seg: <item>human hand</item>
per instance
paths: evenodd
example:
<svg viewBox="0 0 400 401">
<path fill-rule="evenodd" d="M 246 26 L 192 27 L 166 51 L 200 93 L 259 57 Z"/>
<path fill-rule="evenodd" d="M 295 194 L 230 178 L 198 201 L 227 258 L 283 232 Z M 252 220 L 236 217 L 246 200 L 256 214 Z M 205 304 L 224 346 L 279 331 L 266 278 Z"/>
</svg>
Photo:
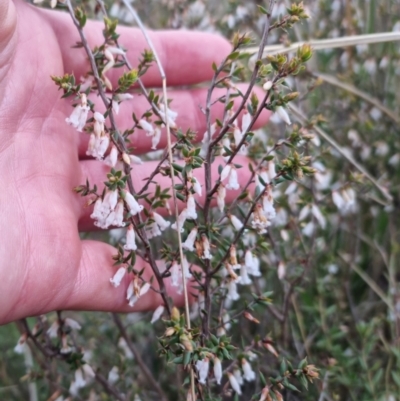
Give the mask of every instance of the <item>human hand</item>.
<svg viewBox="0 0 400 401">
<path fill-rule="evenodd" d="M 0 241 L 0 324 L 24 317 L 61 309 L 117 311 L 131 311 L 125 300 L 127 282 L 116 289 L 110 285 L 109 279 L 113 274 L 112 259 L 115 249 L 108 244 L 80 239 L 79 232 L 93 230 L 94 226 L 89 217 L 92 209 L 84 207 L 83 200 L 71 190 L 87 179 L 102 190 L 104 178 L 109 168 L 99 161 L 89 160 L 85 155 L 88 138 L 64 122 L 72 111 L 70 99 L 63 99 L 49 76 L 74 73 L 78 80 L 89 68 L 84 51 L 70 48 L 80 39 L 68 14 L 37 9 L 21 1 L 0 0 L 0 172 Z M 162 59 L 167 74 L 168 84 L 176 87 L 199 83 L 210 79 L 212 75 L 211 63 L 220 61 L 229 51 L 229 44 L 218 36 L 202 33 L 177 31 L 169 32 L 152 33 L 152 39 Z M 190 127 L 202 135 L 206 130 L 204 117 L 199 106 L 205 105 L 206 89 L 180 90 L 169 90 L 173 109 L 178 112 L 177 125 L 185 130 Z M 128 56 L 134 64 L 146 45 L 139 30 L 120 27 L 121 43 L 128 51 Z M 136 96 L 134 100 L 122 103 L 118 119 L 119 126 L 123 129 L 129 126 L 133 109 L 139 116 L 148 106 L 144 97 Z M 91 47 L 102 42 L 102 23 L 89 21 L 84 28 Z M 160 297 L 150 292 L 135 305 L 135 310 L 154 309 L 161 301 Z M 134 168 L 131 178 L 138 184 L 156 167 L 153 161 Z M 150 150 L 151 140 L 135 133 L 133 141 L 139 155 Z M 156 68 L 151 68 L 144 78 L 145 85 L 158 88 L 161 82 Z M 183 303 L 181 296 L 168 288 L 169 293 L 177 304 Z M 216 104 L 213 111 L 215 117 L 222 115 L 223 105 Z M 241 168 L 239 178 L 243 182 L 247 181 L 249 172 Z M 162 189 L 171 186 L 167 177 L 159 180 Z M 256 124 L 256 128 L 266 122 L 268 116 L 263 114 Z M 229 191 L 227 201 L 234 198 L 240 191 Z M 137 263 L 147 268 L 149 278 L 152 271 L 139 258 Z M 165 147 L 167 139 L 163 136 L 158 148 Z M 111 81 L 115 82 L 118 76 L 109 74 Z"/>
</svg>

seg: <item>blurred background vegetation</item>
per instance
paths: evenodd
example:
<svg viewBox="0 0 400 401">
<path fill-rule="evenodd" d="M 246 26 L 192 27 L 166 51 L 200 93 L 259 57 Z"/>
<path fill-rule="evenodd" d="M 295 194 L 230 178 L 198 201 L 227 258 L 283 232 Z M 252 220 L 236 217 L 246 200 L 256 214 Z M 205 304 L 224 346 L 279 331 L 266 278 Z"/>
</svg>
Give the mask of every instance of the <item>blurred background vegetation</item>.
<svg viewBox="0 0 400 401">
<path fill-rule="evenodd" d="M 320 128 L 340 145 L 339 151 L 317 136 L 303 151 L 312 156 L 314 166 L 319 172 L 316 178 L 278 187 L 275 196 L 280 218 L 268 233 L 268 248 L 262 256 L 262 286 L 264 291 L 272 291 L 272 308 L 255 310 L 253 314 L 261 321 L 259 327 L 240 317 L 228 334 L 248 344 L 255 335 L 268 336 L 279 356 L 261 352 L 254 366 L 266 376 L 273 375 L 279 370 L 281 359 L 286 358 L 296 364 L 305 357 L 320 369 L 320 377 L 308 392 L 285 391 L 284 400 L 353 401 L 400 401 L 400 245 L 399 241 L 400 137 L 399 133 L 400 77 L 400 50 L 398 42 L 317 51 L 307 69 L 287 84 L 302 95 L 296 105 L 309 121 L 317 122 Z M 309 0 L 304 2 L 311 17 L 308 22 L 287 32 L 274 32 L 269 39 L 270 44 L 400 30 L 400 0 Z M 137 0 L 132 3 L 149 28 L 195 29 L 218 32 L 229 38 L 237 31 L 251 32 L 256 46 L 262 26 L 257 6 L 263 1 L 239 1 Z M 120 339 L 111 315 L 100 313 L 64 313 L 80 322 L 82 329 L 73 335 L 77 345 L 85 351 L 85 360 L 106 379 L 112 367 L 118 367 L 119 377 L 116 386 L 132 400 L 157 400 L 159 396 L 148 380 L 136 358 L 128 351 Z M 23 328 L 17 323 L 0 327 L 0 400 L 35 400 L 32 394 L 36 393 L 39 400 L 56 400 L 58 388 L 67 396 L 73 373 L 64 361 L 45 360 L 33 346 L 33 371 L 26 377 L 29 362 L 13 351 Z M 170 400 L 186 399 L 181 387 L 183 373 L 157 356 L 157 337 L 163 333 L 163 323 L 149 324 L 151 313 L 121 316 L 131 340 Z M 289 129 L 274 117 L 270 124 L 257 134 L 258 139 L 271 145 L 289 136 L 296 126 Z M 82 390 L 76 400 L 114 400 L 97 381 Z M 120 3 L 107 2 L 111 15 L 127 25 L 133 24 L 129 14 Z M 259 381 L 245 385 L 242 400 L 249 400 L 263 385 Z M 381 190 L 374 185 L 343 154 L 351 157 L 373 176 Z M 279 18 L 290 1 L 276 1 L 273 18 Z M 86 6 L 96 18 L 95 2 L 85 1 Z M 385 189 L 393 198 L 392 203 L 382 194 Z M 51 313 L 47 318 L 50 324 L 57 316 Z M 28 321 L 33 326 L 37 320 L 32 318 Z"/>
</svg>

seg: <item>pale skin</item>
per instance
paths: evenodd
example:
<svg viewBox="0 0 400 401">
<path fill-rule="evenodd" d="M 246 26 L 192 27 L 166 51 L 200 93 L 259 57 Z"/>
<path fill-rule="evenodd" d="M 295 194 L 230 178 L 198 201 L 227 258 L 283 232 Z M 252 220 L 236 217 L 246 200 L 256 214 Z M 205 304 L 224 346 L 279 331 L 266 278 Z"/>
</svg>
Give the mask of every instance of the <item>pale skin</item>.
<svg viewBox="0 0 400 401">
<path fill-rule="evenodd" d="M 80 239 L 79 232 L 95 229 L 89 217 L 92 209 L 71 189 L 85 182 L 86 178 L 101 188 L 109 167 L 85 156 L 88 137 L 65 123 L 72 110 L 71 100 L 60 99 L 61 95 L 49 76 L 73 72 L 79 79 L 88 69 L 88 62 L 82 49 L 70 49 L 80 38 L 67 13 L 40 10 L 21 1 L 0 0 L 0 245 L 0 325 L 25 317 L 62 309 L 125 312 L 130 311 L 125 298 L 128 278 L 116 289 L 108 282 L 116 270 L 112 265 L 113 247 L 104 243 Z M 212 77 L 211 62 L 219 63 L 229 51 L 230 44 L 218 36 L 203 33 L 162 31 L 151 35 L 166 70 L 169 85 L 176 87 L 200 83 Z M 183 129 L 192 128 L 202 136 L 206 129 L 204 116 L 199 106 L 205 105 L 206 89 L 170 90 L 169 95 L 173 100 L 171 107 L 179 113 L 177 122 Z M 139 31 L 132 28 L 119 28 L 121 43 L 128 51 L 129 58 L 135 64 L 141 52 L 147 47 Z M 143 96 L 136 96 L 133 100 L 123 103 L 117 121 L 121 128 L 130 127 L 132 110 L 139 114 L 148 108 Z M 92 47 L 102 42 L 102 23 L 88 21 L 85 32 Z M 148 163 L 135 167 L 132 174 L 134 184 L 138 189 L 155 164 Z M 137 304 L 134 310 L 154 309 L 162 300 L 155 293 L 148 293 Z M 137 131 L 134 141 L 138 155 L 150 150 L 151 140 Z M 153 68 L 144 79 L 146 85 L 159 88 L 161 83 L 157 69 Z M 239 179 L 242 184 L 248 181 L 249 173 L 246 168 L 239 170 Z M 179 306 L 183 303 L 182 297 L 168 287 L 170 294 Z M 139 260 L 138 265 L 146 267 L 146 278 L 151 276 L 150 266 Z M 265 113 L 257 122 L 256 128 L 266 123 L 268 117 Z M 215 117 L 222 115 L 222 106 L 216 106 L 212 112 Z M 163 188 L 171 186 L 166 178 L 159 179 Z M 234 199 L 238 191 L 229 191 L 227 201 Z M 112 82 L 116 82 L 117 74 L 108 74 Z M 103 110 L 99 99 L 94 98 L 99 110 Z M 165 134 L 158 148 L 166 146 Z M 199 173 L 199 180 L 203 183 L 203 176 Z M 214 169 L 217 176 L 217 162 Z"/>
</svg>

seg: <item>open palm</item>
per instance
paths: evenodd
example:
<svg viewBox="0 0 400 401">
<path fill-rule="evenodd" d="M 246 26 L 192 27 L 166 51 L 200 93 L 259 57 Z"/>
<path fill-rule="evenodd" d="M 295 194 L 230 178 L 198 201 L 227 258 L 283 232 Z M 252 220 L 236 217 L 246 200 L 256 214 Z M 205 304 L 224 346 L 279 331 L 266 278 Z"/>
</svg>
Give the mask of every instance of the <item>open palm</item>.
<svg viewBox="0 0 400 401">
<path fill-rule="evenodd" d="M 93 229 L 89 216 L 91 211 L 71 189 L 88 179 L 93 184 L 101 186 L 108 168 L 98 161 L 86 159 L 87 138 L 65 123 L 65 119 L 72 111 L 70 100 L 63 99 L 49 76 L 73 72 L 78 80 L 88 69 L 88 62 L 82 49 L 76 50 L 70 48 L 80 39 L 68 15 L 64 13 L 40 10 L 20 1 L 0 0 L 0 256 L 0 324 L 23 317 L 60 309 L 103 310 L 124 311 L 130 310 L 125 301 L 125 285 L 115 289 L 108 282 L 114 271 L 111 258 L 115 250 L 107 244 L 79 239 L 79 231 Z M 198 83 L 210 79 L 212 61 L 219 62 L 229 51 L 229 44 L 215 35 L 181 31 L 171 32 L 166 31 L 151 34 L 166 68 L 169 85 L 176 87 Z M 205 122 L 199 106 L 205 103 L 206 89 L 184 90 L 170 90 L 173 108 L 179 112 L 178 125 L 185 129 L 190 127 L 202 134 L 205 130 Z M 128 55 L 134 64 L 146 46 L 139 31 L 131 28 L 120 28 L 121 44 L 128 49 Z M 122 129 L 129 127 L 132 110 L 139 114 L 147 108 L 145 100 L 137 95 L 134 100 L 122 103 L 118 123 Z M 102 24 L 90 21 L 84 29 L 92 47 L 102 43 Z M 134 168 L 133 179 L 138 185 L 155 165 L 150 162 Z M 135 133 L 134 143 L 139 153 L 144 153 L 151 148 L 150 139 Z M 149 294 L 138 302 L 138 309 L 154 308 L 161 301 L 154 294 Z M 145 77 L 145 84 L 155 87 L 161 85 L 157 69 L 153 67 Z M 214 115 L 221 115 L 221 106 L 215 106 Z M 165 146 L 166 139 L 162 137 L 159 147 Z M 265 115 L 257 125 L 267 122 Z M 116 75 L 110 78 L 115 83 Z"/>
</svg>

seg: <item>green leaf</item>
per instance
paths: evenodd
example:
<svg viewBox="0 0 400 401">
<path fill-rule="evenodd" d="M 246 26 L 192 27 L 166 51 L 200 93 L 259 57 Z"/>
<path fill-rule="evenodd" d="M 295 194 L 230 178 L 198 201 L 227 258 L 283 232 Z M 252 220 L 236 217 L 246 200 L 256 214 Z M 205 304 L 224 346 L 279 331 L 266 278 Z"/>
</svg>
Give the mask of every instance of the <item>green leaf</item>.
<svg viewBox="0 0 400 401">
<path fill-rule="evenodd" d="M 185 368 L 190 362 L 192 353 L 190 352 L 185 352 L 183 360 L 183 364 Z"/>
<path fill-rule="evenodd" d="M 236 52 L 233 52 L 230 54 L 229 55 L 227 58 L 227 60 L 235 60 L 239 57 L 240 53 L 239 51 L 234 51 Z"/>
<path fill-rule="evenodd" d="M 261 371 L 259 371 L 260 380 L 261 380 L 263 386 L 265 387 L 267 385 L 267 381 L 266 381 L 265 377 Z"/>
<path fill-rule="evenodd" d="M 293 391 L 295 391 L 300 392 L 300 391 L 297 387 L 292 384 L 288 382 L 285 384 L 284 385 L 285 387 Z"/>
<path fill-rule="evenodd" d="M 283 358 L 281 363 L 280 366 L 280 371 L 281 375 L 284 375 L 287 370 L 287 364 L 285 359 Z"/>
<path fill-rule="evenodd" d="M 270 15 L 267 9 L 260 5 L 258 5 L 259 10 L 261 13 L 269 16 Z"/>
</svg>

